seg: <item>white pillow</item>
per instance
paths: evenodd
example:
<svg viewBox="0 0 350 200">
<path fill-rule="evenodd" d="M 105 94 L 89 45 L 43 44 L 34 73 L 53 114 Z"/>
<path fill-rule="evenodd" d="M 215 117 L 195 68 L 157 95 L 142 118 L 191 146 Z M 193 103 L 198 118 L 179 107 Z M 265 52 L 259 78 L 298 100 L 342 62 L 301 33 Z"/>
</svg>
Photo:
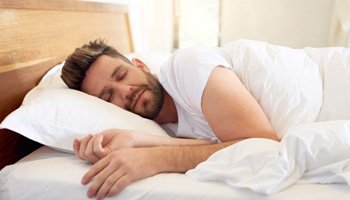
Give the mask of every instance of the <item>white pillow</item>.
<svg viewBox="0 0 350 200">
<path fill-rule="evenodd" d="M 39 84 L 26 95 L 22 104 L 19 108 L 6 117 L 0 125 L 0 128 L 4 128 L 9 129 L 37 142 L 64 151 L 72 151 L 72 142 L 74 138 L 81 137 L 86 134 L 100 132 L 107 129 L 113 128 L 128 129 L 161 136 L 167 136 L 166 132 L 157 124 L 153 121 L 141 117 L 102 100 L 79 91 L 68 89 L 64 82 L 60 77 L 63 64 L 60 64 L 51 69 L 43 78 Z"/>
</svg>

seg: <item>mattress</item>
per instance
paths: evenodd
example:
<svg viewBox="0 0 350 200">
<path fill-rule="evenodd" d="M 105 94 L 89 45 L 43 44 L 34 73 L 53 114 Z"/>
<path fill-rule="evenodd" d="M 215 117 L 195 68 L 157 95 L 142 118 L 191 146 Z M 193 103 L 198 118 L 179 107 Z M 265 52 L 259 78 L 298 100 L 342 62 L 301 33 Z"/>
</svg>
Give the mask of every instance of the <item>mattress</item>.
<svg viewBox="0 0 350 200">
<path fill-rule="evenodd" d="M 75 199 L 90 199 L 85 195 L 88 187 L 80 184 L 81 178 L 91 165 L 90 164 L 78 159 L 72 154 L 62 152 L 43 146 L 13 165 L 7 166 L 0 171 L 0 199 L 12 200 L 33 199 L 50 199 L 54 200 Z M 278 193 L 271 195 L 264 195 L 255 193 L 249 190 L 241 189 L 233 189 L 223 184 L 211 182 L 197 182 L 191 179 L 184 174 L 172 173 L 164 173 L 135 182 L 130 185 L 119 194 L 111 199 L 131 199 L 135 200 L 139 199 L 148 200 L 181 200 L 185 199 L 200 200 L 236 200 L 248 199 L 279 200 L 312 199 L 319 200 L 350 199 L 350 189 L 347 185 L 335 184 L 326 185 L 316 184 L 304 184 L 298 183 L 287 189 Z"/>
</svg>

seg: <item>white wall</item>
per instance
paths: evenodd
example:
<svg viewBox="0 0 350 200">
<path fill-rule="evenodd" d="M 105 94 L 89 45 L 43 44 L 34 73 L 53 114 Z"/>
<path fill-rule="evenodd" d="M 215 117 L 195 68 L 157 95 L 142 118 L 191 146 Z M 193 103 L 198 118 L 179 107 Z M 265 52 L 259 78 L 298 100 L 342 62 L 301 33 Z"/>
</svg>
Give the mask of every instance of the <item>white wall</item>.
<svg viewBox="0 0 350 200">
<path fill-rule="evenodd" d="M 331 16 L 333 5 L 333 0 L 222 0 L 221 13 L 221 45 L 234 40 L 242 38 L 261 40 L 276 44 L 299 48 L 307 46 L 320 47 L 329 46 L 329 41 Z"/>
<path fill-rule="evenodd" d="M 131 22 L 134 41 L 136 51 L 171 51 L 173 43 L 173 11 L 172 7 L 173 5 L 171 0 L 130 0 L 128 5 L 129 5 L 130 20 Z"/>
<path fill-rule="evenodd" d="M 131 29 L 134 42 L 135 52 L 149 51 L 154 51 L 169 52 L 172 50 L 173 42 L 173 4 L 172 0 L 84 0 L 87 1 L 102 2 L 124 4 L 128 5 L 130 24 L 131 22 Z"/>
<path fill-rule="evenodd" d="M 220 35 L 221 45 L 225 44 L 233 40 L 244 38 L 249 39 L 263 40 L 272 43 L 298 48 L 308 46 L 316 47 L 333 46 L 350 46 L 350 0 L 221 0 Z M 128 4 L 132 33 L 134 39 L 135 51 L 163 51 L 171 52 L 173 44 L 173 0 L 85 0 L 89 1 Z"/>
<path fill-rule="evenodd" d="M 330 33 L 330 43 L 333 45 L 344 46 L 350 47 L 350 0 L 335 0 L 335 5 L 334 7 L 332 19 Z"/>
</svg>

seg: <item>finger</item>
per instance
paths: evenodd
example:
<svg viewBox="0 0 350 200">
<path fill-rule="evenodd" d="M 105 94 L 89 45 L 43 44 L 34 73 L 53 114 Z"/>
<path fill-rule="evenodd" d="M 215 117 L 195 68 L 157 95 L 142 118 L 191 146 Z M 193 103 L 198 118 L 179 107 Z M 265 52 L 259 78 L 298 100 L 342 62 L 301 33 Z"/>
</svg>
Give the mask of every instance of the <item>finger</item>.
<svg viewBox="0 0 350 200">
<path fill-rule="evenodd" d="M 100 158 L 96 155 L 95 154 L 93 149 L 94 143 L 94 142 L 96 139 L 96 135 L 94 135 L 89 141 L 86 147 L 84 154 L 87 160 L 93 163 L 97 162 L 99 159 Z"/>
<path fill-rule="evenodd" d="M 114 173 L 118 171 L 119 171 L 118 166 L 114 166 L 110 164 L 109 164 L 96 175 L 93 181 L 88 190 L 88 196 L 91 197 L 95 196 L 96 194 L 97 193 L 108 178 L 109 177 Z M 111 182 L 108 184 L 112 184 L 112 182 Z M 103 198 L 105 195 L 102 197 Z"/>
<path fill-rule="evenodd" d="M 101 158 L 105 157 L 106 155 L 106 153 L 102 145 L 102 142 L 104 138 L 102 134 L 98 134 L 96 140 L 94 140 L 93 149 L 93 150 L 98 157 Z"/>
<path fill-rule="evenodd" d="M 127 177 L 126 175 L 123 176 L 119 178 L 119 179 L 112 187 L 109 191 L 107 195 L 109 197 L 113 196 L 117 194 L 122 190 L 128 185 L 129 185 L 130 181 Z"/>
<path fill-rule="evenodd" d="M 92 136 L 93 135 L 89 134 L 88 135 L 84 137 L 81 139 L 80 140 L 79 154 L 79 158 L 87 160 L 86 159 L 85 154 L 85 150 L 88 143 Z"/>
<path fill-rule="evenodd" d="M 105 157 L 94 164 L 90 169 L 83 177 L 81 181 L 81 183 L 85 185 L 86 184 L 90 182 L 92 178 L 102 171 L 105 167 L 109 165 L 110 159 L 107 157 Z"/>
<path fill-rule="evenodd" d="M 119 179 L 125 175 L 125 170 L 122 169 L 124 168 L 119 168 L 116 170 L 114 170 L 114 172 L 106 178 L 102 185 L 99 189 L 97 193 L 97 199 L 102 199 L 107 196 L 107 195 L 112 187 L 119 182 Z"/>
<path fill-rule="evenodd" d="M 78 157 L 79 151 L 80 143 L 79 139 L 77 139 L 75 138 L 73 142 L 73 149 L 76 156 Z"/>
</svg>

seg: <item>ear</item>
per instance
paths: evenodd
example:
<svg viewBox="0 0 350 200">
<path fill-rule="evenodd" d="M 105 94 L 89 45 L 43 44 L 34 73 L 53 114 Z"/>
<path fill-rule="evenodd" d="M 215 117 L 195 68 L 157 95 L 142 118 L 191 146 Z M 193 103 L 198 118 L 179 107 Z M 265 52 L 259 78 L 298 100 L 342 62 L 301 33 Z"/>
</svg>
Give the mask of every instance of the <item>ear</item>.
<svg viewBox="0 0 350 200">
<path fill-rule="evenodd" d="M 150 70 L 148 66 L 139 59 L 135 58 L 133 58 L 132 61 L 133 65 L 137 67 L 143 71 L 150 73 Z"/>
</svg>

